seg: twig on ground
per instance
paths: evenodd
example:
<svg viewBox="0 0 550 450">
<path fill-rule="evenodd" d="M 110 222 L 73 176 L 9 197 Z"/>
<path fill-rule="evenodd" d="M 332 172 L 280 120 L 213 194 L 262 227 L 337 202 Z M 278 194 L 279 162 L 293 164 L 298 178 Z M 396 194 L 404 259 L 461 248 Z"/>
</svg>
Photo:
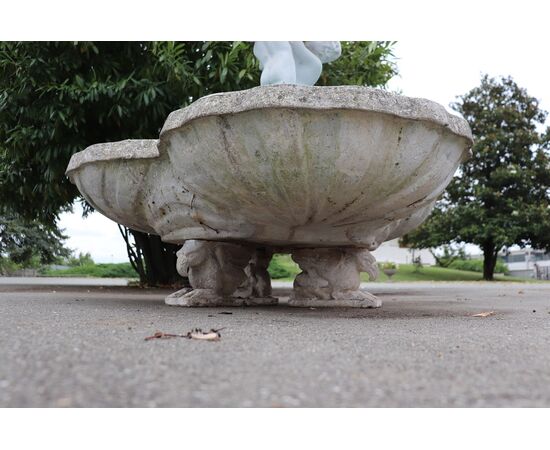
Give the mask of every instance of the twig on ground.
<svg viewBox="0 0 550 450">
<path fill-rule="evenodd" d="M 151 336 L 146 337 L 144 340 L 146 341 L 156 339 L 168 339 L 176 337 L 187 337 L 186 335 L 174 334 L 165 333 L 158 331 Z"/>
</svg>

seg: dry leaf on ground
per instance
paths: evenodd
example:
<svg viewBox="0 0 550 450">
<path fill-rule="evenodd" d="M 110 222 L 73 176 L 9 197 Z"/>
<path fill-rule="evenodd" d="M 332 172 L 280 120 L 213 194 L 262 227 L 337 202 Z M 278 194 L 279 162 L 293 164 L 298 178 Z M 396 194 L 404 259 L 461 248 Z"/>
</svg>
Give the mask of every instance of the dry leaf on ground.
<svg viewBox="0 0 550 450">
<path fill-rule="evenodd" d="M 219 332 L 221 329 L 216 330 L 212 329 L 208 332 L 204 332 L 198 328 L 187 333 L 186 337 L 192 339 L 201 340 L 216 341 L 220 340 L 221 336 Z"/>
<path fill-rule="evenodd" d="M 146 341 L 158 339 L 168 339 L 178 337 L 191 339 L 213 341 L 219 341 L 222 335 L 218 332 L 224 328 L 216 329 L 212 329 L 207 332 L 203 332 L 201 328 L 196 328 L 185 334 L 174 334 L 166 333 L 158 331 L 151 336 L 146 337 L 144 340 Z"/>
<path fill-rule="evenodd" d="M 495 314 L 495 311 L 490 311 L 488 312 L 483 312 L 476 314 L 474 314 L 470 317 L 486 317 L 491 316 Z"/>
</svg>

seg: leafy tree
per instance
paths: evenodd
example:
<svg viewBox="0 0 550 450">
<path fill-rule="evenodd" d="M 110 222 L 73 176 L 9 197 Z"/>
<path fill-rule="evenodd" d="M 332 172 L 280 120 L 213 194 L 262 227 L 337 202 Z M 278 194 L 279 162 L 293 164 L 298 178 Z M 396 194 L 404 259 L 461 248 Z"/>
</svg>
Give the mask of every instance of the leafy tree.
<svg viewBox="0 0 550 450">
<path fill-rule="evenodd" d="M 0 269 L 5 266 L 10 262 L 22 267 L 34 267 L 41 264 L 50 264 L 70 255 L 70 250 L 63 245 L 66 238 L 56 226 L 50 226 L 42 224 L 36 221 L 25 221 L 20 218 L 5 214 L 0 216 Z"/>
<path fill-rule="evenodd" d="M 0 204 L 25 217 L 53 225 L 60 212 L 69 210 L 79 193 L 63 174 L 72 154 L 94 143 L 134 138 L 156 138 L 168 114 L 205 95 L 218 92 L 244 89 L 259 85 L 259 66 L 252 53 L 252 43 L 236 42 L 0 42 Z M 368 84 L 372 86 L 383 86 L 397 71 L 392 59 L 392 42 L 345 42 L 341 59 L 326 65 L 320 84 Z M 163 243 L 159 238 L 135 231 L 122 229 L 122 234 L 126 241 L 130 260 L 142 279 L 152 285 L 174 283 L 179 277 L 175 270 L 176 245 Z"/>
<path fill-rule="evenodd" d="M 550 140 L 550 128 L 544 133 L 539 131 L 544 124 L 547 113 L 540 109 L 538 100 L 528 94 L 526 90 L 518 86 L 511 77 L 497 79 L 484 75 L 480 85 L 461 97 L 453 106 L 469 122 L 474 136 L 473 157 L 461 165 L 460 169 L 437 204 L 435 210 L 422 226 L 405 237 L 407 243 L 420 248 L 426 248 L 452 243 L 470 243 L 478 245 L 482 249 L 484 257 L 483 278 L 492 281 L 498 253 L 503 247 L 531 245 L 536 248 L 550 248 L 550 162 L 547 152 Z"/>
<path fill-rule="evenodd" d="M 455 261 L 460 260 L 466 260 L 466 255 L 465 251 L 463 247 L 455 248 L 449 245 L 443 245 L 441 253 L 439 253 L 430 248 L 430 252 L 434 258 L 437 266 L 442 267 L 450 267 Z"/>
<path fill-rule="evenodd" d="M 371 41 L 351 42 L 347 41 L 341 43 L 342 49 L 342 56 L 330 64 L 324 65 L 322 73 L 318 85 L 356 85 L 376 87 L 385 86 L 390 79 L 397 74 L 397 67 L 394 60 L 393 47 L 396 42 L 388 41 Z"/>
<path fill-rule="evenodd" d="M 448 267 L 452 269 L 471 271 L 483 273 L 483 260 L 479 259 L 455 259 Z M 505 275 L 509 273 L 507 265 L 502 260 L 498 259 L 495 266 L 495 272 L 505 274 Z"/>
<path fill-rule="evenodd" d="M 68 266 L 75 267 L 93 265 L 95 264 L 94 260 L 89 252 L 84 253 L 79 251 L 78 255 L 72 254 L 67 258 L 66 262 Z"/>
</svg>

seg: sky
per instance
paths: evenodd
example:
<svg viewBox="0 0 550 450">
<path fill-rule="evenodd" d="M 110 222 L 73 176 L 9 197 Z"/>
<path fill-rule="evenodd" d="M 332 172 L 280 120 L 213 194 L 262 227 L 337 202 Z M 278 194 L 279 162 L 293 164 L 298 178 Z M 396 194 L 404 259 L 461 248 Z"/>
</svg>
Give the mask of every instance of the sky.
<svg viewBox="0 0 550 450">
<path fill-rule="evenodd" d="M 395 54 L 400 75 L 391 80 L 388 86 L 390 90 L 399 90 L 403 95 L 427 98 L 448 107 L 456 98 L 478 85 L 482 74 L 486 73 L 492 76 L 504 76 L 511 75 L 519 85 L 527 89 L 529 94 L 539 99 L 542 109 L 550 111 L 550 87 L 546 44 L 536 39 L 531 40 L 519 39 L 511 34 L 509 38 L 491 38 L 489 33 L 487 38 L 466 40 L 454 37 L 437 39 L 402 39 L 396 44 Z M 125 244 L 120 234 L 116 223 L 96 212 L 82 219 L 82 209 L 76 204 L 73 213 L 65 213 L 60 216 L 59 225 L 69 237 L 67 242 L 68 246 L 78 252 L 89 252 L 96 262 L 120 262 L 127 261 Z"/>
</svg>

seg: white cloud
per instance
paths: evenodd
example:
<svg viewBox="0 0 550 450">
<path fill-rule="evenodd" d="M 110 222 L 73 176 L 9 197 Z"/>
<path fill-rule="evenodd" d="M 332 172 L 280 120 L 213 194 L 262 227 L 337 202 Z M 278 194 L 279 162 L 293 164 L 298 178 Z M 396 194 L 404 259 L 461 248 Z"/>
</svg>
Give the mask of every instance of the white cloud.
<svg viewBox="0 0 550 450">
<path fill-rule="evenodd" d="M 547 43 L 535 40 L 527 41 L 520 39 L 502 37 L 498 39 L 487 38 L 474 40 L 456 39 L 452 40 L 436 39 L 425 40 L 411 39 L 398 42 L 395 49 L 400 76 L 390 81 L 389 88 L 400 89 L 405 96 L 422 97 L 438 102 L 447 107 L 452 102 L 456 101 L 456 97 L 465 93 L 478 85 L 482 74 L 486 73 L 490 76 L 504 76 L 511 75 L 520 86 L 526 88 L 529 94 L 539 99 L 543 108 L 550 111 L 550 85 L 548 77 L 550 63 L 547 57 Z"/>
<path fill-rule="evenodd" d="M 124 262 L 128 260 L 125 243 L 119 231 L 116 223 L 97 212 L 92 213 L 85 218 L 82 217 L 82 209 L 79 203 L 74 204 L 74 212 L 61 214 L 58 224 L 60 228 L 64 229 L 65 234 L 69 236 L 67 243 L 68 247 L 73 249 L 77 252 L 90 253 L 95 262 L 101 263 L 116 262 Z"/>
</svg>

